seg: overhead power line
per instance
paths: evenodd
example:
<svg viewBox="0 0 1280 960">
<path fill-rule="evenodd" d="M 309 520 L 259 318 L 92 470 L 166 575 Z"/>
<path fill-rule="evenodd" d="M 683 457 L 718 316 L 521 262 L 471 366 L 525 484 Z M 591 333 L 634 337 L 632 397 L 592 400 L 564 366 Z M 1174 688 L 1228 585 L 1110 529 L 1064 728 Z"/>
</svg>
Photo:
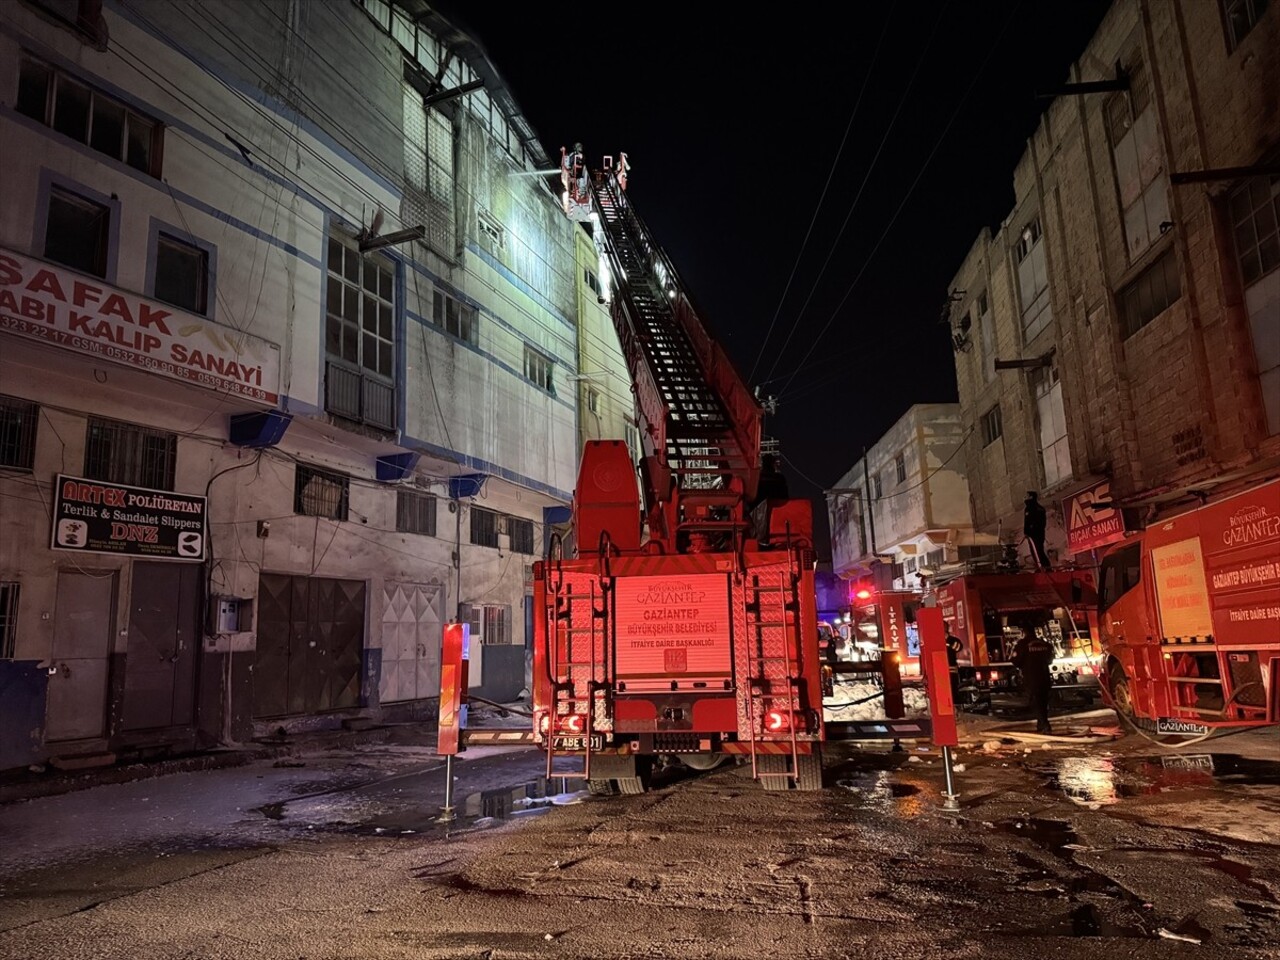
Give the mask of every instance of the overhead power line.
<svg viewBox="0 0 1280 960">
<path fill-rule="evenodd" d="M 915 177 L 904 194 L 893 215 L 842 297 L 817 336 L 813 338 L 796 371 L 786 382 L 780 392 L 785 392 L 796 375 L 817 347 L 855 289 L 892 229 L 969 98 L 975 86 L 996 52 L 1021 6 L 1021 0 L 1014 6 L 982 62 L 976 71 Z"/>
<path fill-rule="evenodd" d="M 781 349 L 776 354 L 767 376 L 772 377 L 800 325 L 800 321 L 811 303 L 855 211 L 901 114 L 923 65 L 929 57 L 931 47 L 949 7 L 949 0 L 941 10 L 923 47 L 919 58 L 897 104 L 895 111 L 862 178 L 857 191 L 805 300 L 796 316 Z"/>
<path fill-rule="evenodd" d="M 807 229 L 774 313 L 747 378 L 748 383 L 753 378 L 767 347 L 799 266 L 801 262 L 844 150 L 875 67 L 896 6 L 896 0 L 888 13 L 875 48 L 871 62 L 866 73 L 842 137 Z"/>
</svg>

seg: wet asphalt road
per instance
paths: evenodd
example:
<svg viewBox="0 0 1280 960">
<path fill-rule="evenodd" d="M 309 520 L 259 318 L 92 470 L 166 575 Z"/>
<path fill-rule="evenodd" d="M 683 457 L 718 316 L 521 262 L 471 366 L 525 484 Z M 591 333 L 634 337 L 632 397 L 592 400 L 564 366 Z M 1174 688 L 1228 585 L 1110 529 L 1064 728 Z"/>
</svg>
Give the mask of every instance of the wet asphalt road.
<svg viewBox="0 0 1280 960">
<path fill-rule="evenodd" d="M 1046 750 L 985 735 L 961 753 L 963 808 L 954 816 L 940 811 L 941 766 L 933 753 L 830 751 L 824 792 L 765 795 L 740 766 L 697 775 L 674 769 L 645 797 L 582 798 L 572 781 L 546 780 L 544 758 L 527 752 L 472 751 L 457 767 L 460 820 L 447 829 L 434 821 L 443 791 L 442 769 L 424 749 L 390 747 L 308 759 L 305 766 L 257 766 L 159 778 L 0 807 L 0 958 L 439 957 L 1275 957 L 1280 939 L 1280 743 L 1273 732 L 1214 741 L 1174 754 L 1134 737 L 1116 743 Z"/>
</svg>

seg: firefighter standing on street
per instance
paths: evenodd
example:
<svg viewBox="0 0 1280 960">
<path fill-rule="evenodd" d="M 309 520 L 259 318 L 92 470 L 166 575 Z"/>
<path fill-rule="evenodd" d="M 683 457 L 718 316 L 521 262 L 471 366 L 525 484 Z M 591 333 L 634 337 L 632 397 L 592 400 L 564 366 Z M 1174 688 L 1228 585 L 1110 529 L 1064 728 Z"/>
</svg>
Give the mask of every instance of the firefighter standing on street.
<svg viewBox="0 0 1280 960">
<path fill-rule="evenodd" d="M 953 704 L 959 709 L 960 697 L 960 690 L 958 670 L 958 657 L 963 648 L 962 641 L 952 633 L 951 622 L 947 620 L 944 624 L 946 635 L 945 639 L 947 659 L 948 663 Z"/>
<path fill-rule="evenodd" d="M 1024 684 L 1030 696 L 1030 705 L 1037 722 L 1036 730 L 1040 733 L 1051 733 L 1048 713 L 1052 682 L 1050 665 L 1054 657 L 1054 650 L 1051 643 L 1031 630 L 1024 630 L 1023 636 L 1016 642 L 1012 660 L 1021 673 Z"/>
</svg>

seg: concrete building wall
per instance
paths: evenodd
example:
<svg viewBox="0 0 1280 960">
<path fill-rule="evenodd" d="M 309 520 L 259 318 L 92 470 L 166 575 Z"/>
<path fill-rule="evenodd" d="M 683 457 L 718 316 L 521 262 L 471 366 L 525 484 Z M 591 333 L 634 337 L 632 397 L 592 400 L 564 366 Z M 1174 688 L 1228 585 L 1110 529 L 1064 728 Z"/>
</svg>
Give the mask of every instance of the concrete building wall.
<svg viewBox="0 0 1280 960">
<path fill-rule="evenodd" d="M 32 463 L 0 467 L 0 579 L 17 599 L 12 651 L 0 650 L 0 768 L 66 754 L 172 749 L 243 739 L 264 728 L 427 712 L 438 689 L 439 625 L 461 611 L 475 621 L 470 680 L 483 696 L 513 697 L 526 682 L 528 567 L 543 545 L 546 512 L 567 506 L 576 470 L 578 328 L 574 232 L 540 177 L 511 176 L 537 167 L 507 92 L 488 86 L 422 117 L 421 93 L 404 82 L 406 58 L 453 86 L 497 73 L 452 31 L 411 30 L 384 4 L 341 1 L 176 5 L 154 1 L 106 8 L 107 51 L 23 3 L 0 9 L 0 131 L 7 159 L 0 183 L 0 257 L 7 257 L 0 310 L 0 398 L 8 425 L 34 410 Z M 108 209 L 106 269 L 90 282 L 98 300 L 156 304 L 157 238 L 166 233 L 206 251 L 208 298 L 204 315 L 170 309 L 175 336 L 208 337 L 226 357 L 266 356 L 264 391 L 257 399 L 231 390 L 226 378 L 181 380 L 103 353 L 105 332 L 53 344 L 34 335 L 10 275 L 42 266 L 51 196 L 59 188 Z M 93 417 L 170 435 L 175 451 L 172 491 L 208 497 L 205 560 L 159 568 L 125 556 L 49 549 L 55 475 L 85 476 Z M 330 266 L 335 243 L 389 276 L 385 386 L 390 422 L 350 414 L 336 405 L 331 314 L 342 314 L 342 286 Z M 125 108 L 159 123 L 160 166 L 143 171 L 31 115 L 20 101 L 20 63 L 42 63 L 68 84 L 86 85 L 107 110 Z M 148 580 L 179 567 L 194 571 L 199 600 L 183 601 L 180 630 L 163 652 L 180 675 L 170 684 L 138 654 L 154 655 Z M 103 595 L 101 650 L 63 671 L 72 588 Z M 306 623 L 285 657 L 267 636 L 279 618 L 271 591 L 292 583 Z M 232 416 L 271 413 L 288 426 L 275 444 L 248 448 L 230 441 Z M 345 477 L 345 519 L 317 515 L 315 490 L 297 482 L 309 469 Z M 358 236 L 412 226 L 427 219 L 425 240 L 354 254 Z M 207 616 L 214 597 L 239 597 L 251 612 L 237 629 L 217 629 Z M 404 496 L 421 497 L 419 521 L 434 511 L 434 534 L 397 516 Z M 315 612 L 318 594 L 336 584 L 341 610 Z M 354 629 L 355 636 L 331 643 L 334 624 Z"/>
<path fill-rule="evenodd" d="M 977 529 L 1021 540 L 1021 498 L 1036 489 L 1050 511 L 1049 554 L 1065 558 L 1066 546 L 1058 508 L 1064 496 L 1109 479 L 1113 496 L 1129 503 L 1264 462 L 1280 450 L 1280 388 L 1280 296 L 1277 261 L 1264 234 L 1279 208 L 1269 179 L 1236 170 L 1275 161 L 1280 139 L 1280 15 L 1268 9 L 1237 44 L 1215 3 L 1117 0 L 1066 79 L 1075 83 L 1112 78 L 1118 62 L 1131 80 L 1127 91 L 1060 97 L 1050 104 L 1013 173 L 1016 206 L 995 234 L 983 230 L 952 282 L 959 295 L 952 312 L 962 417 L 982 435 L 983 416 L 999 404 L 1003 435 L 967 452 Z M 1039 329 L 1027 329 L 1019 272 L 1022 231 L 1039 219 L 1053 320 Z M 979 299 L 986 292 L 998 358 L 1025 366 L 995 371 L 985 369 Z M 1046 428 L 1042 390 L 1054 380 L 1060 385 L 1064 435 Z M 1242 194 L 1252 187 L 1253 218 L 1241 227 Z M 1204 180 L 1175 184 L 1173 175 L 1209 171 Z M 1061 434 L 1064 443 L 1050 455 L 1047 443 Z"/>
<path fill-rule="evenodd" d="M 590 440 L 623 440 L 632 445 L 633 453 L 638 453 L 638 442 L 635 425 L 636 412 L 631 380 L 610 315 L 608 277 L 602 274 L 601 258 L 592 239 L 584 228 L 576 231 L 578 315 L 580 319 L 578 403 L 580 443 Z"/>
<path fill-rule="evenodd" d="M 828 491 L 828 510 L 832 536 L 834 573 L 847 579 L 872 573 L 876 565 L 886 568 L 886 578 L 902 589 L 920 586 L 919 569 L 929 569 L 930 557 L 939 563 L 958 560 L 959 548 L 982 544 L 983 538 L 974 539 L 969 513 L 969 488 L 961 449 L 968 444 L 956 404 L 922 404 L 911 407 L 867 452 L 838 482 L 834 491 Z"/>
</svg>

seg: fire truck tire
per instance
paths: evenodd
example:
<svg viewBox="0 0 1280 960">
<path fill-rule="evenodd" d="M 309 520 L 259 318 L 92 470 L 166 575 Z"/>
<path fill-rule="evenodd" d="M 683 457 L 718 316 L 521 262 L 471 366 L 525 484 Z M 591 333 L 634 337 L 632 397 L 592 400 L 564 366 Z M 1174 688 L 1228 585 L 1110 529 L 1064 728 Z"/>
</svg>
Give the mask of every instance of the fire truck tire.
<svg viewBox="0 0 1280 960">
<path fill-rule="evenodd" d="M 815 742 L 812 753 L 797 756 L 797 775 L 795 783 L 795 789 L 803 791 L 817 791 L 822 789 L 823 783 L 823 767 L 821 745 Z"/>
<path fill-rule="evenodd" d="M 709 771 L 718 767 L 728 759 L 728 755 L 712 753 L 699 753 L 695 754 L 681 754 L 677 757 L 685 766 L 697 771 Z"/>
<path fill-rule="evenodd" d="M 814 791 L 821 790 L 823 772 L 821 744 L 814 744 L 812 753 L 798 755 L 797 760 L 797 768 L 793 777 L 766 776 L 761 778 L 762 787 L 768 791 L 783 791 L 791 789 L 802 791 Z M 790 759 L 784 755 L 771 755 L 757 757 L 757 765 L 760 772 L 770 774 L 786 772 L 790 770 Z"/>
<path fill-rule="evenodd" d="M 652 758 L 638 756 L 635 760 L 636 776 L 619 778 L 613 781 L 616 786 L 617 792 L 623 795 L 637 795 L 647 793 L 650 787 L 653 766 Z"/>
<path fill-rule="evenodd" d="M 778 774 L 786 772 L 789 768 L 787 757 L 779 755 L 757 756 L 756 760 L 758 771 L 763 774 Z M 790 789 L 791 779 L 784 777 L 771 775 L 759 778 L 761 785 L 765 791 L 785 791 Z"/>
</svg>

